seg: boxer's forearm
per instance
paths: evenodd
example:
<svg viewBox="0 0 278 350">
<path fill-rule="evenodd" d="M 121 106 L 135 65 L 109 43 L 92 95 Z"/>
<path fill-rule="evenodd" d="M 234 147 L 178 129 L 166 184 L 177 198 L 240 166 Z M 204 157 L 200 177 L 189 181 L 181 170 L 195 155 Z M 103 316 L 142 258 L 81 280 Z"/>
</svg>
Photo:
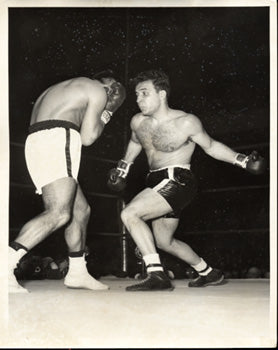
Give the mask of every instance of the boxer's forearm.
<svg viewBox="0 0 278 350">
<path fill-rule="evenodd" d="M 126 152 L 123 158 L 122 159 L 128 163 L 133 163 L 134 161 L 140 153 L 142 149 L 142 147 L 140 143 L 135 142 L 131 139 L 128 144 Z"/>
<path fill-rule="evenodd" d="M 231 149 L 231 148 L 220 142 L 213 140 L 212 140 L 209 148 L 205 149 L 204 149 L 207 154 L 212 157 L 218 160 L 226 162 L 233 164 L 235 160 L 237 153 Z"/>
</svg>

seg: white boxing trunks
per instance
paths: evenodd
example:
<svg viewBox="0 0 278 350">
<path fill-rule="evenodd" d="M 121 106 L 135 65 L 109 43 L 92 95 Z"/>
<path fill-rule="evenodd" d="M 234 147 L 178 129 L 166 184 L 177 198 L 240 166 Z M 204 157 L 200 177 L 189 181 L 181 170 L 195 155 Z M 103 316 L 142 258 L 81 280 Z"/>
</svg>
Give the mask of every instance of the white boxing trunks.
<svg viewBox="0 0 278 350">
<path fill-rule="evenodd" d="M 33 124 L 29 128 L 29 134 L 26 140 L 25 147 L 25 155 L 28 171 L 37 190 L 35 193 L 42 194 L 42 187 L 59 179 L 67 177 L 71 177 L 77 180 L 79 170 L 81 154 L 81 149 L 82 145 L 78 127 L 74 124 L 70 122 L 61 120 L 48 120 Z"/>
</svg>

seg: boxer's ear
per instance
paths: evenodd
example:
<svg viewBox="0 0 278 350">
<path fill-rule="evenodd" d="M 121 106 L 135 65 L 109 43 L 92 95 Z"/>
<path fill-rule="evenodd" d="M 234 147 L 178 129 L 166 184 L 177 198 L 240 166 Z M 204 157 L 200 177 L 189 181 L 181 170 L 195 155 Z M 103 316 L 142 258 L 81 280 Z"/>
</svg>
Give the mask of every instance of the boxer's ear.
<svg viewBox="0 0 278 350">
<path fill-rule="evenodd" d="M 165 90 L 161 90 L 160 89 L 159 94 L 162 99 L 166 99 L 167 98 L 167 94 Z"/>
</svg>

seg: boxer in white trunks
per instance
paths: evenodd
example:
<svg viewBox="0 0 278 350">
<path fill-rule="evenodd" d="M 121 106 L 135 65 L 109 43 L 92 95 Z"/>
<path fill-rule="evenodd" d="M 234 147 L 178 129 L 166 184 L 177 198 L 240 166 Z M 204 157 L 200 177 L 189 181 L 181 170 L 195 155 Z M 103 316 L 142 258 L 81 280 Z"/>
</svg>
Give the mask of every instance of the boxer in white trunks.
<svg viewBox="0 0 278 350">
<path fill-rule="evenodd" d="M 79 77 L 64 81 L 50 87 L 37 99 L 32 112 L 28 136 L 26 140 L 25 149 L 26 163 L 37 193 L 42 195 L 45 211 L 25 224 L 14 241 L 10 242 L 9 253 L 9 293 L 29 292 L 19 284 L 14 274 L 14 270 L 20 260 L 27 252 L 46 238 L 53 232 L 65 225 L 65 240 L 68 246 L 69 258 L 69 269 L 64 281 L 65 286 L 72 288 L 82 288 L 94 290 L 104 290 L 109 288 L 95 279 L 87 271 L 84 251 L 86 239 L 86 229 L 90 214 L 90 208 L 77 181 L 81 154 L 81 146 L 91 146 L 98 138 L 111 117 L 122 104 L 126 95 L 124 86 L 114 78 L 111 71 L 99 73 L 91 79 L 84 77 Z"/>
</svg>

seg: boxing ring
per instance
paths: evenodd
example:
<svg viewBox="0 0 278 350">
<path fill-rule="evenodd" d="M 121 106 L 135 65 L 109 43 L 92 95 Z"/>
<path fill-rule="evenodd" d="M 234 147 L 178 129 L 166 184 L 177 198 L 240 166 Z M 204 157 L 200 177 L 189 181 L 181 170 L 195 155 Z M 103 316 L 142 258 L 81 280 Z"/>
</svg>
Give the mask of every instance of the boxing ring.
<svg viewBox="0 0 278 350">
<path fill-rule="evenodd" d="M 272 279 L 266 278 L 247 279 L 227 278 L 222 285 L 203 288 L 188 288 L 188 279 L 175 278 L 172 282 L 175 287 L 174 291 L 138 292 L 126 292 L 125 287 L 134 283 L 135 272 L 130 273 L 131 267 L 139 267 L 134 251 L 134 244 L 120 219 L 120 213 L 125 205 L 124 198 L 107 191 L 105 175 L 117 162 L 116 155 L 127 143 L 129 129 L 126 121 L 131 115 L 132 104 L 127 102 L 122 121 L 112 120 L 93 150 L 83 152 L 80 173 L 80 184 L 89 203 L 92 207 L 92 216 L 88 226 L 88 239 L 93 247 L 95 243 L 99 244 L 99 266 L 107 264 L 112 273 L 100 276 L 100 281 L 110 286 L 108 291 L 94 291 L 66 288 L 61 280 L 31 280 L 19 281 L 31 292 L 27 294 L 9 294 L 9 314 L 7 347 L 28 348 L 50 347 L 65 348 L 170 348 L 263 347 L 273 345 L 274 283 Z M 261 180 L 249 177 L 240 170 L 199 155 L 196 170 L 204 177 L 201 200 L 189 209 L 187 216 L 190 220 L 180 227 L 181 236 L 190 243 L 199 236 L 211 246 L 214 253 L 225 256 L 221 246 L 217 246 L 220 237 L 246 236 L 246 242 L 254 237 L 268 245 L 269 228 L 266 220 L 268 207 L 261 213 L 256 202 L 264 201 L 268 205 L 269 181 L 268 175 Z M 11 109 L 11 133 L 10 152 L 11 156 L 10 187 L 10 239 L 14 238 L 26 221 L 40 212 L 41 200 L 35 193 L 25 165 L 23 138 L 27 125 L 21 116 L 24 107 L 29 110 L 31 97 L 38 93 L 36 85 L 20 75 L 21 79 L 11 79 L 11 91 L 18 89 L 21 97 L 23 86 L 26 91 L 27 107 L 15 94 Z M 153 24 L 159 16 L 150 16 L 147 20 L 130 9 L 124 9 L 126 14 L 125 21 L 119 21 L 125 36 L 125 40 L 113 40 L 118 47 L 112 45 L 110 27 L 102 25 L 100 33 L 105 31 L 108 41 L 106 47 L 116 52 L 106 52 L 109 61 L 92 61 L 96 65 L 118 60 L 121 56 L 126 87 L 130 72 L 135 71 L 139 61 L 149 57 L 140 41 L 134 40 L 134 34 L 144 29 L 145 23 Z M 248 139 L 246 132 L 242 139 L 247 144 L 232 148 L 239 152 L 257 150 L 269 155 L 269 143 L 250 144 L 255 138 Z M 175 82 L 177 91 L 185 91 L 177 101 L 180 108 L 185 106 L 186 100 L 195 90 L 184 86 L 183 78 Z M 229 127 L 218 118 L 218 131 L 227 130 L 220 136 L 230 137 L 229 132 L 243 132 Z M 167 23 L 172 24 L 173 18 L 167 14 L 168 20 L 161 25 L 163 42 L 167 42 Z M 240 110 L 232 125 L 237 126 L 237 122 L 244 123 L 249 120 Z M 57 62 L 50 75 L 60 79 L 59 70 L 64 69 L 64 61 L 61 68 Z M 71 75 L 73 70 L 84 72 L 78 65 L 64 72 Z M 10 37 L 20 43 L 15 28 Z M 186 21 L 182 17 L 182 24 L 195 17 L 189 14 Z M 191 76 L 191 65 L 183 71 Z M 11 47 L 11 57 L 17 57 L 15 50 Z M 178 50 L 176 57 L 186 57 Z M 117 266 L 117 276 L 113 272 L 115 262 Z M 24 71 L 28 71 L 27 64 L 24 60 Z M 19 57 L 29 56 L 23 51 Z M 106 159 L 107 153 L 115 159 Z M 227 217 L 226 221 L 221 222 L 220 217 Z M 208 117 L 207 122 L 217 122 Z M 32 64 L 29 72 L 35 72 Z M 53 243 L 61 243 L 61 237 Z M 246 226 L 245 221 L 253 225 Z M 36 80 L 42 79 L 39 74 Z"/>
<path fill-rule="evenodd" d="M 32 292 L 27 295 L 18 294 L 9 296 L 9 330 L 10 334 L 8 346 L 25 347 L 55 347 L 72 348 L 76 347 L 101 348 L 122 348 L 126 347 L 131 348 L 146 347 L 162 348 L 239 347 L 243 346 L 254 347 L 266 346 L 270 338 L 269 313 L 270 284 L 268 279 L 228 280 L 226 284 L 220 286 L 197 289 L 187 287 L 187 281 L 181 280 L 174 281 L 175 289 L 171 292 L 125 292 L 124 288 L 131 283 L 132 279 L 124 279 L 108 277 L 100 279 L 111 287 L 109 291 L 96 292 L 85 290 L 66 289 L 61 281 L 29 281 L 24 284 Z"/>
<path fill-rule="evenodd" d="M 223 285 L 198 289 L 187 287 L 188 279 L 173 279 L 174 292 L 126 292 L 125 287 L 134 283 L 134 279 L 128 276 L 129 261 L 128 244 L 130 237 L 120 219 L 120 212 L 125 205 L 124 200 L 116 195 L 91 191 L 85 191 L 89 203 L 97 198 L 113 201 L 116 208 L 118 227 L 118 232 L 107 232 L 95 231 L 94 235 L 101 237 L 119 238 L 120 252 L 120 265 L 123 279 L 112 275 L 100 277 L 101 281 L 110 286 L 110 291 L 96 291 L 67 289 L 61 280 L 37 280 L 20 282 L 31 292 L 27 294 L 9 294 L 9 341 L 7 346 L 28 347 L 62 347 L 66 348 L 81 347 L 151 347 L 175 347 L 179 348 L 192 347 L 229 347 L 250 346 L 259 347 L 269 342 L 271 330 L 270 280 L 266 278 L 258 279 L 227 279 Z M 21 184 L 12 181 L 10 187 L 29 192 L 33 185 L 26 183 Z M 209 189 L 203 193 L 212 194 L 225 191 L 237 191 L 238 187 Z M 95 161 L 111 166 L 113 160 L 87 156 Z M 10 143 L 12 147 L 23 150 L 23 144 Z M 254 185 L 252 188 L 265 190 L 267 186 Z M 245 233 L 251 234 L 261 230 L 248 229 Z M 188 236 L 195 235 L 196 231 L 187 231 Z M 11 232 L 16 232 L 19 228 L 11 227 Z M 206 229 L 206 235 L 213 233 Z M 227 232 L 237 234 L 237 230 Z M 245 190 L 251 190 L 249 185 Z"/>
<path fill-rule="evenodd" d="M 114 220 L 116 223 L 111 231 L 101 229 L 101 224 L 110 220 L 111 216 L 106 217 L 100 210 L 95 217 L 91 218 L 88 227 L 88 237 L 96 236 L 103 237 L 119 238 L 120 252 L 120 265 L 122 276 L 127 276 L 128 268 L 128 249 L 130 249 L 128 242 L 132 240 L 120 218 L 120 213 L 125 205 L 125 201 L 121 196 L 111 193 L 105 186 L 105 179 L 101 178 L 101 185 L 102 192 L 90 188 L 92 179 L 86 179 L 84 193 L 93 209 L 97 210 L 96 199 L 103 203 L 101 206 L 105 213 L 105 206 L 110 202 L 108 210 L 114 207 L 112 214 L 116 216 Z M 10 142 L 12 153 L 17 161 L 11 162 L 11 179 L 10 184 L 11 202 L 20 203 L 22 207 L 26 207 L 27 201 L 30 201 L 29 205 L 34 207 L 39 205 L 41 198 L 34 194 L 34 188 L 29 177 L 24 160 L 24 146 L 22 143 Z M 201 196 L 210 196 L 222 195 L 226 193 L 251 192 L 267 193 L 270 185 L 266 184 L 255 183 L 251 184 L 245 183 L 238 186 L 224 185 L 202 189 Z M 233 228 L 222 229 L 216 228 L 196 229 L 192 230 L 188 227 L 185 232 L 187 237 L 199 235 L 222 234 L 269 234 L 269 227 Z M 82 158 L 80 173 L 80 178 L 84 177 L 88 177 L 88 170 L 85 164 L 103 164 L 100 168 L 100 172 L 107 171 L 117 163 L 115 160 L 94 156 L 96 155 L 84 154 Z M 17 225 L 13 224 L 17 219 L 19 212 L 12 204 L 10 210 L 12 211 L 10 215 L 10 232 L 11 236 L 16 236 L 20 229 L 27 219 L 20 217 L 21 222 Z M 264 149 L 269 147 L 269 143 L 262 143 L 260 144 L 255 144 L 238 147 L 234 147 L 235 150 L 242 151 L 248 151 L 253 148 Z M 95 229 L 93 221 L 101 215 L 104 216 L 104 220 Z M 17 170 L 19 165 L 22 167 L 23 171 L 19 172 Z M 33 212 L 28 214 L 30 218 L 34 216 Z M 26 195 L 29 199 L 24 199 Z M 103 176 L 103 173 L 97 176 Z M 84 184 L 81 184 L 82 189 Z"/>
</svg>

